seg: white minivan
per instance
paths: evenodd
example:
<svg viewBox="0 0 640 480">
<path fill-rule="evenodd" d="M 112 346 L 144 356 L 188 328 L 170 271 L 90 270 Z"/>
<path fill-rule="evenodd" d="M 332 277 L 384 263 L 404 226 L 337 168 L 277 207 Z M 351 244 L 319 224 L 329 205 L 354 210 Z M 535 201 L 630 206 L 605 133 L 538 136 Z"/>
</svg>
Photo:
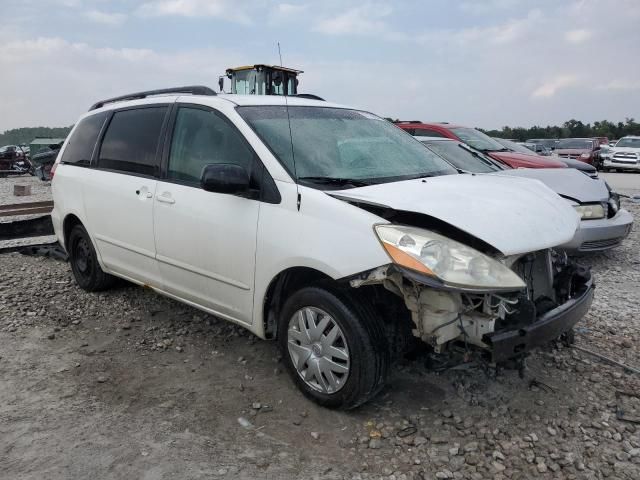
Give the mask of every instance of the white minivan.
<svg viewBox="0 0 640 480">
<path fill-rule="evenodd" d="M 276 339 L 295 384 L 310 398 L 328 407 L 353 408 L 372 398 L 382 388 L 390 365 L 417 337 L 434 356 L 452 362 L 479 358 L 498 364 L 523 358 L 531 349 L 566 334 L 587 311 L 594 295 L 591 274 L 553 249 L 573 238 L 580 221 L 574 209 L 538 180 L 460 173 L 414 138 L 387 121 L 371 113 L 304 97 L 217 95 L 206 87 L 181 87 L 133 94 L 99 102 L 79 119 L 59 154 L 53 177 L 54 208 L 52 217 L 57 237 L 69 255 L 72 270 L 79 287 L 89 291 L 106 289 L 118 276 L 245 327 L 261 338 Z"/>
</svg>

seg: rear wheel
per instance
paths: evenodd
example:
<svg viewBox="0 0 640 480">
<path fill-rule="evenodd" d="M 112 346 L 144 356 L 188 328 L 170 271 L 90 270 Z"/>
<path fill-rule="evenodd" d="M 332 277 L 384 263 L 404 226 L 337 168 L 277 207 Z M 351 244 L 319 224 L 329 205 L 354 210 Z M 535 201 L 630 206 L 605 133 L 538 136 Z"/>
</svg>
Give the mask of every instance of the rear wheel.
<svg viewBox="0 0 640 480">
<path fill-rule="evenodd" d="M 295 383 L 304 394 L 322 406 L 346 409 L 354 408 L 373 398 L 383 386 L 389 363 L 389 350 L 382 322 L 368 306 L 345 291 L 329 284 L 319 286 L 305 287 L 292 294 L 283 307 L 278 330 L 278 342 L 288 370 Z"/>
<path fill-rule="evenodd" d="M 81 225 L 75 225 L 69 235 L 67 249 L 72 270 L 75 279 L 78 285 L 83 289 L 87 291 L 99 291 L 107 289 L 114 285 L 116 278 L 104 272 L 101 268 L 98 261 L 96 252 L 86 229 Z"/>
</svg>

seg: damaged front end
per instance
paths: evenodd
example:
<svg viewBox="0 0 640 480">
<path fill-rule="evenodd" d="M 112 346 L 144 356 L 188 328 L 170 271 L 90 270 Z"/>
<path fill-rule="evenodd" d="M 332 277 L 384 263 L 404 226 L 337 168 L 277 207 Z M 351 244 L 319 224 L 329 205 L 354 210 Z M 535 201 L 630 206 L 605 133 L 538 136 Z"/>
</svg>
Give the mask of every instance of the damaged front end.
<svg viewBox="0 0 640 480">
<path fill-rule="evenodd" d="M 511 359 L 521 358 L 533 348 L 548 343 L 571 329 L 588 310 L 592 302 L 594 286 L 590 271 L 569 260 L 565 254 L 546 249 L 540 251 L 494 259 L 522 279 L 520 287 L 481 287 L 474 288 L 452 285 L 442 281 L 437 275 L 417 271 L 395 262 L 364 273 L 350 280 L 351 286 L 355 288 L 367 285 L 380 285 L 402 298 L 411 315 L 414 335 L 430 345 L 435 353 L 443 354 L 462 351 L 466 352 L 477 351 L 490 362 L 498 364 Z"/>
</svg>

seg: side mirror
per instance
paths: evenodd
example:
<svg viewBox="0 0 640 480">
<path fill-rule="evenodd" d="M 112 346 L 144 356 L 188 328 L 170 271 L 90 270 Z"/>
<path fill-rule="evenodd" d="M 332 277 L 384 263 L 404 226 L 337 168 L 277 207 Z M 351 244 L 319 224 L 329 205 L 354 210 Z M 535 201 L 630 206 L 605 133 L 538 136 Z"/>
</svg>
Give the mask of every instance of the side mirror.
<svg viewBox="0 0 640 480">
<path fill-rule="evenodd" d="M 201 186 L 203 190 L 213 192 L 228 194 L 239 194 L 247 192 L 250 187 L 250 176 L 246 169 L 236 164 L 209 164 L 204 167 L 201 178 Z"/>
</svg>

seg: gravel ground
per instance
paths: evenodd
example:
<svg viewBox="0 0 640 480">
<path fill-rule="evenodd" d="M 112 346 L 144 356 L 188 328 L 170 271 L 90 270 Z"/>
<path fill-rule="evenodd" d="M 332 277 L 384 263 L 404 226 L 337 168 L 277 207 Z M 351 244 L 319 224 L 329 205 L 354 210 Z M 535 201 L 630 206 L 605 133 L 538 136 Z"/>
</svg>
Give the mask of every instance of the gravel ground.
<svg viewBox="0 0 640 480">
<path fill-rule="evenodd" d="M 640 377 L 574 349 L 554 345 L 529 357 L 524 380 L 511 370 L 497 376 L 475 369 L 431 373 L 417 360 L 397 365 L 385 391 L 373 402 L 353 412 L 337 412 L 319 408 L 300 395 L 283 370 L 274 343 L 261 341 L 246 331 L 144 289 L 126 284 L 107 292 L 89 295 L 76 287 L 67 264 L 44 258 L 8 254 L 0 256 L 0 473 L 2 479 L 168 478 L 193 479 L 227 478 L 417 479 L 447 478 L 640 479 L 640 424 L 615 418 L 618 406 L 640 417 L 640 398 L 616 397 L 616 391 L 640 393 Z M 640 235 L 636 229 L 620 248 L 581 260 L 592 265 L 598 283 L 593 307 L 578 329 L 577 344 L 640 368 Z M 625 205 L 639 220 L 640 205 L 625 201 Z"/>
</svg>

